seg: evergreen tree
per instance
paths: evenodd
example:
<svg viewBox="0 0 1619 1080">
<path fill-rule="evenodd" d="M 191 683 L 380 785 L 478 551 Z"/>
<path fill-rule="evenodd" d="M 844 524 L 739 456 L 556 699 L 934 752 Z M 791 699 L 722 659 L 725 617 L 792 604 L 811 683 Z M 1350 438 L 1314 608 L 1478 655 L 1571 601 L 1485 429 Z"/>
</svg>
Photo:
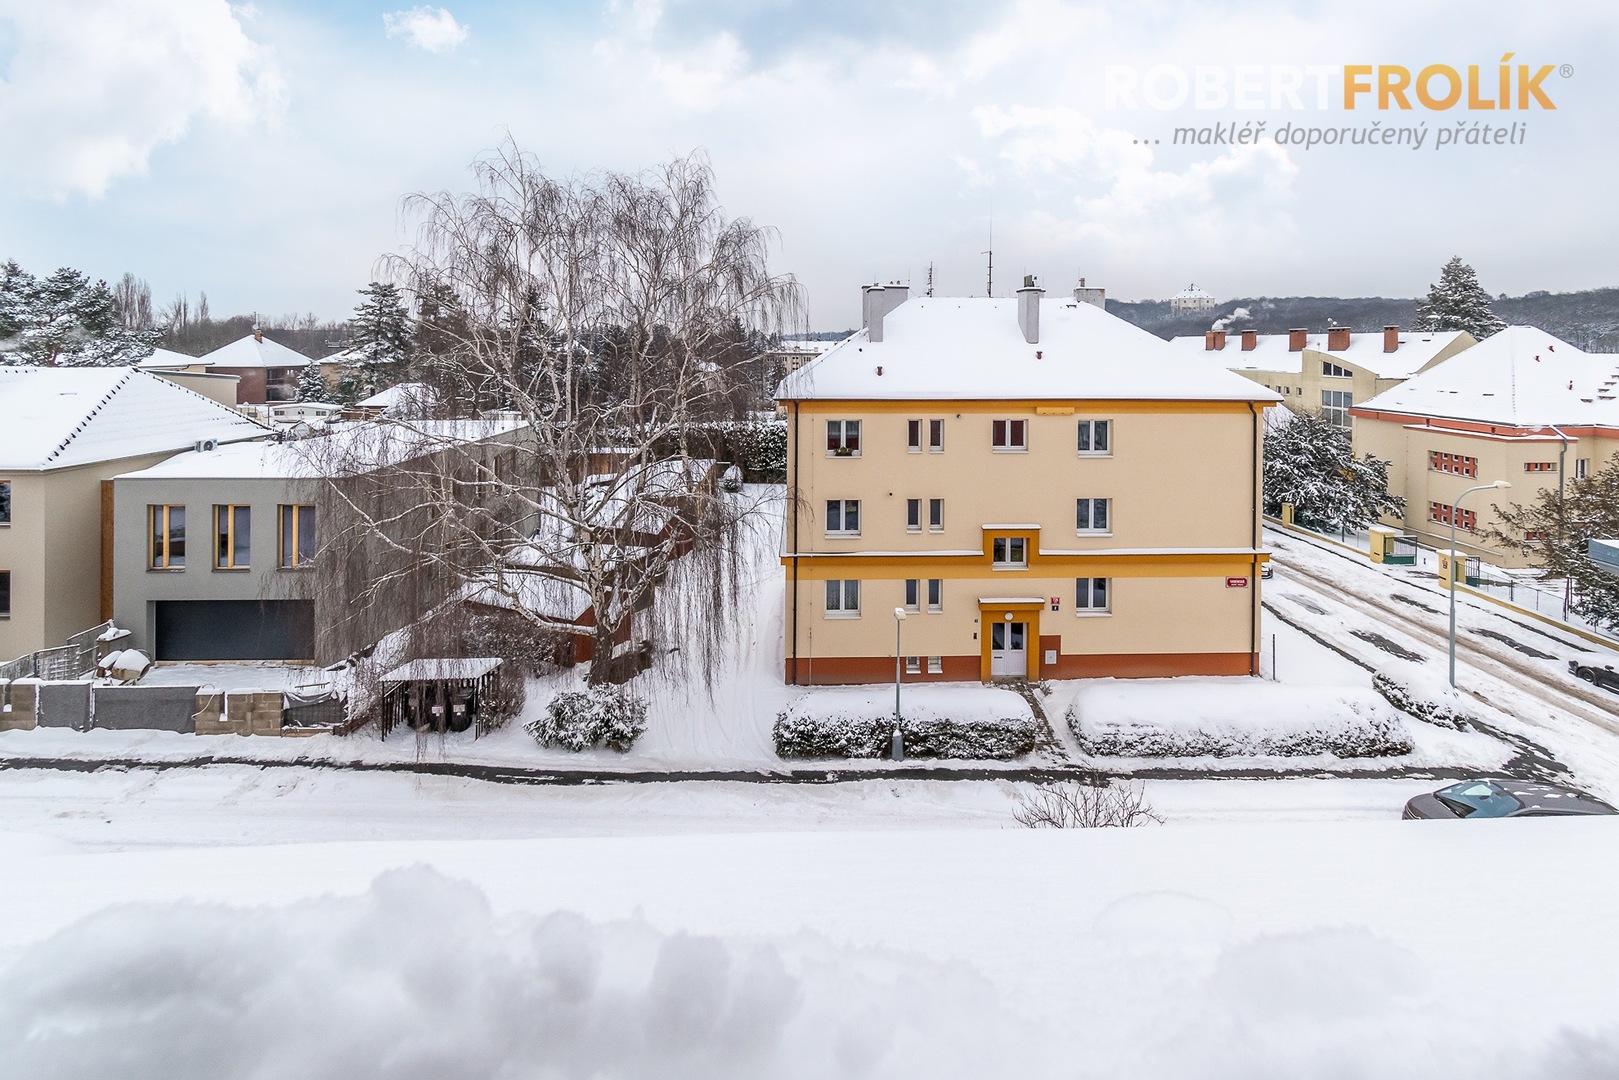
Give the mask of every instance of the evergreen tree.
<svg viewBox="0 0 1619 1080">
<path fill-rule="evenodd" d="M 411 328 L 410 317 L 397 289 L 393 284 L 374 282 L 358 292 L 365 298 L 355 311 L 348 355 L 352 358 L 344 373 L 345 388 L 357 398 L 368 396 L 404 380 L 407 375 L 411 352 Z"/>
<path fill-rule="evenodd" d="M 63 267 L 44 279 L 36 279 L 12 261 L 0 270 L 0 342 L 5 343 L 0 362 L 26 365 L 113 366 L 132 364 L 149 357 L 161 334 L 155 330 L 124 328 L 116 299 L 105 281 L 92 282 L 80 271 Z"/>
<path fill-rule="evenodd" d="M 1481 288 L 1475 271 L 1459 257 L 1453 257 L 1442 269 L 1439 281 L 1431 285 L 1427 297 L 1418 304 L 1416 329 L 1427 331 L 1464 331 L 1481 340 L 1505 328 L 1506 323 L 1494 313 L 1488 294 Z"/>
<path fill-rule="evenodd" d="M 300 373 L 298 383 L 298 393 L 300 402 L 326 403 L 332 401 L 319 363 L 312 360 Z"/>
<path fill-rule="evenodd" d="M 1388 491 L 1389 462 L 1367 455 L 1360 459 L 1354 458 L 1350 430 L 1328 422 L 1317 414 L 1293 414 L 1265 431 L 1263 454 L 1263 502 L 1266 513 L 1278 515 L 1283 504 L 1292 504 L 1300 521 L 1333 530 L 1364 528 L 1382 515 L 1396 515 L 1404 512 L 1404 500 Z"/>
<path fill-rule="evenodd" d="M 1530 505 L 1510 504 L 1507 509 L 1496 508 L 1496 517 L 1502 525 L 1481 530 L 1482 537 L 1518 549 L 1549 579 L 1570 579 L 1574 585 L 1570 609 L 1599 626 L 1611 629 L 1619 626 L 1619 576 L 1592 563 L 1588 556 L 1588 540 L 1619 538 L 1619 457 L 1588 477 L 1571 480 L 1565 494 L 1554 488 L 1544 489 Z"/>
</svg>

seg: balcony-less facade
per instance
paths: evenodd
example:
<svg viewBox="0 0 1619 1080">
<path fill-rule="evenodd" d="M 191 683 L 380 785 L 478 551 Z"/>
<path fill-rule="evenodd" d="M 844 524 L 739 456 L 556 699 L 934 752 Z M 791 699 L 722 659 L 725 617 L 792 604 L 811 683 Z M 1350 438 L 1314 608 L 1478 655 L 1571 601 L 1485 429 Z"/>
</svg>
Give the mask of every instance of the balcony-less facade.
<svg viewBox="0 0 1619 1080">
<path fill-rule="evenodd" d="M 789 683 L 879 682 L 895 675 L 895 608 L 903 608 L 902 666 L 907 678 L 956 680 L 1246 673 L 1256 670 L 1259 566 L 1258 471 L 1262 408 L 1278 398 L 1235 374 L 1180 358 L 1167 344 L 1078 299 L 1045 300 L 1030 286 L 1015 299 L 907 298 L 899 288 L 866 290 L 866 328 L 784 382 L 779 395 L 789 414 L 789 507 L 783 563 L 788 589 L 783 667 Z"/>
</svg>

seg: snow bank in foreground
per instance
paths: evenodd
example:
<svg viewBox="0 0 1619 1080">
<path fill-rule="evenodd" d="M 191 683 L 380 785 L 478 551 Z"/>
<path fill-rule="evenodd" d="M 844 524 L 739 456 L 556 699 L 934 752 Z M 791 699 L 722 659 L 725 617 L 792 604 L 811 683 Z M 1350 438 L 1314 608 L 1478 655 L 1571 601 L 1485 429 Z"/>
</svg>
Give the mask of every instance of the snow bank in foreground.
<svg viewBox="0 0 1619 1080">
<path fill-rule="evenodd" d="M 906 752 L 909 756 L 956 759 L 1009 759 L 1033 751 L 1039 728 L 1027 703 L 1013 692 L 988 686 L 909 686 L 902 690 L 899 707 Z M 777 754 L 785 758 L 846 757 L 871 758 L 888 755 L 896 702 L 893 687 L 862 686 L 808 691 L 779 714 L 772 733 Z"/>
<path fill-rule="evenodd" d="M 1330 754 L 1342 758 L 1375 757 L 1409 754 L 1414 746 L 1401 716 L 1375 691 L 1353 687 L 1286 685 L 1245 678 L 1183 678 L 1160 680 L 1102 680 L 1081 687 L 1067 713 L 1068 725 L 1087 753 L 1111 757 L 1300 756 Z"/>
<path fill-rule="evenodd" d="M 481 889 L 420 867 L 386 872 L 359 898 L 310 901 L 284 908 L 242 909 L 188 903 L 126 905 L 107 909 L 0 962 L 0 1073 L 11 1078 L 111 1076 L 181 1078 L 554 1077 L 626 1078 L 697 1077 L 984 1076 L 1003 1056 L 992 1037 L 1006 1022 L 987 983 L 971 974 L 925 964 L 900 967 L 844 951 L 789 969 L 778 947 L 739 940 L 657 932 L 641 922 L 598 924 L 568 913 L 495 917 Z"/>
<path fill-rule="evenodd" d="M 1234 939 L 1231 913 L 1215 902 L 1176 892 L 1136 893 L 1075 924 L 1111 976 L 1056 1022 L 1027 1020 L 967 965 L 840 945 L 803 933 L 776 943 L 740 937 L 661 933 L 641 921 L 597 923 L 572 914 L 494 916 L 482 890 L 421 867 L 385 872 L 362 896 L 253 909 L 179 902 L 111 907 L 0 960 L 0 1074 L 18 1080 L 95 1077 L 341 1080 L 518 1077 L 611 1080 L 824 1078 L 1117 1077 L 1151 1080 L 1440 1075 L 1459 1059 L 1496 1080 L 1610 1076 L 1619 1044 L 1616 1031 L 1490 1023 L 1454 998 L 1456 971 L 1430 970 L 1414 952 L 1361 926 L 1315 927 Z"/>
</svg>

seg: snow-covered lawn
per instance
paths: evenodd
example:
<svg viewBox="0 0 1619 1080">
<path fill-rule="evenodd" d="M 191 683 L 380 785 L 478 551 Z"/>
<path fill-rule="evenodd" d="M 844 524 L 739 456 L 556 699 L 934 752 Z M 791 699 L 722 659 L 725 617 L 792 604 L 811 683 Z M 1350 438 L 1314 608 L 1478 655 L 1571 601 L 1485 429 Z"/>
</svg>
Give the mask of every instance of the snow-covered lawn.
<svg viewBox="0 0 1619 1080">
<path fill-rule="evenodd" d="M 1606 1075 L 1619 1051 L 1610 990 L 1619 962 L 1619 927 L 1609 916 L 1619 864 L 1592 855 L 1619 845 L 1619 820 L 1436 823 L 1395 821 L 1193 825 L 1068 832 L 958 829 L 435 842 L 386 842 L 85 854 L 17 840 L 0 850 L 9 881 L 0 902 L 0 1071 L 8 1076 L 329 1077 L 536 1075 L 618 1077 L 1435 1077 L 1465 1067 L 1505 1080 Z"/>
</svg>

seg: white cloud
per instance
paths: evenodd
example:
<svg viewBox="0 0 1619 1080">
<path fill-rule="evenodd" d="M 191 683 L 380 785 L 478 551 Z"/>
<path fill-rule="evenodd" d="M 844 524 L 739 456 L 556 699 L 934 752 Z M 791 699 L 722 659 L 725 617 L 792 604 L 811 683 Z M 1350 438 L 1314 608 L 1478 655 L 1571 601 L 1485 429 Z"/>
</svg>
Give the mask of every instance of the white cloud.
<svg viewBox="0 0 1619 1080">
<path fill-rule="evenodd" d="M 413 46 L 435 53 L 452 51 L 465 42 L 468 36 L 468 29 L 445 8 L 422 5 L 408 10 L 385 13 L 383 18 L 386 35 L 390 37 L 403 37 Z"/>
<path fill-rule="evenodd" d="M 198 118 L 240 128 L 279 115 L 284 97 L 283 83 L 269 51 L 246 36 L 235 10 L 224 0 L 121 0 L 112 4 L 89 0 L 0 0 L 0 28 L 8 24 L 15 51 L 0 87 L 0 125 L 8 150 L 0 159 L 0 173 L 29 193 L 62 196 L 75 192 L 98 198 L 121 177 L 144 174 L 155 148 L 181 139 Z"/>
</svg>

